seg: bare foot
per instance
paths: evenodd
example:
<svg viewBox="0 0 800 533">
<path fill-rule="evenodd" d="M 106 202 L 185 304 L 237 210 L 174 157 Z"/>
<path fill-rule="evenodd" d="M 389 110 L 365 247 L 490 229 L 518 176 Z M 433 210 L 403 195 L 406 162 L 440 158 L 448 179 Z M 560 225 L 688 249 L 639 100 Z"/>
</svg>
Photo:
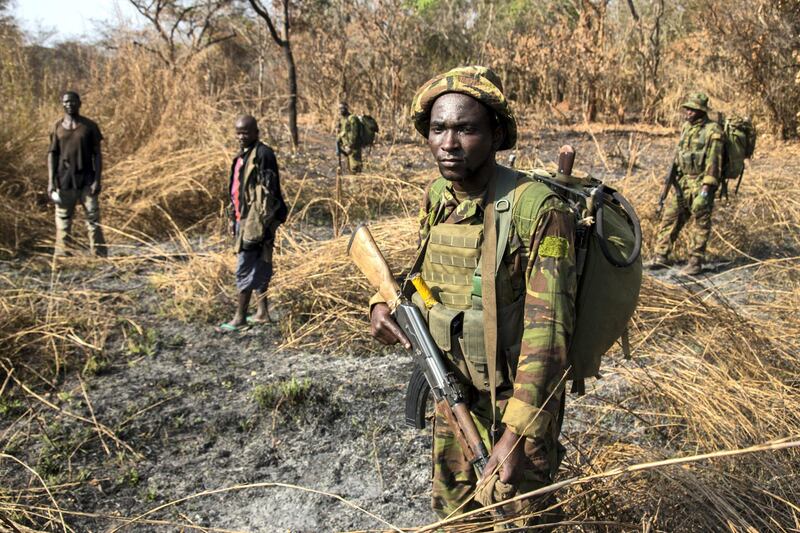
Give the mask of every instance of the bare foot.
<svg viewBox="0 0 800 533">
<path fill-rule="evenodd" d="M 257 312 L 256 314 L 251 316 L 247 317 L 247 323 L 271 323 L 273 322 L 271 318 L 268 313 L 263 313 Z"/>
<path fill-rule="evenodd" d="M 246 317 L 236 314 L 232 320 L 228 322 L 229 325 L 237 328 L 246 325 L 247 323 Z"/>
</svg>

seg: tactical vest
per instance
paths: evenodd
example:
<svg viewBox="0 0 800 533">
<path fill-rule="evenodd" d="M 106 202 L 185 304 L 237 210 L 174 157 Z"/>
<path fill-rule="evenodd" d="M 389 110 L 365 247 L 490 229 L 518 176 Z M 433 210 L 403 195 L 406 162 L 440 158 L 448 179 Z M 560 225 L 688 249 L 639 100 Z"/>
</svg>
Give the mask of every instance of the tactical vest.
<svg viewBox="0 0 800 533">
<path fill-rule="evenodd" d="M 438 303 L 428 310 L 417 293 L 412 294 L 412 301 L 419 307 L 427 321 L 433 339 L 461 374 L 460 379 L 468 381 L 480 391 L 489 391 L 489 371 L 484 342 L 485 321 L 483 315 L 481 273 L 481 248 L 483 240 L 483 217 L 475 217 L 468 223 L 441 223 L 433 218 L 421 267 L 422 278 L 426 281 Z M 524 195 L 524 203 L 534 202 L 537 213 L 549 197 L 554 196 L 549 188 L 519 174 L 506 210 L 511 226 L 500 263 L 497 267 L 496 288 L 498 340 L 496 374 L 498 392 L 510 391 L 516 372 L 521 343 L 525 294 L 525 272 L 528 259 L 530 235 L 518 235 L 514 229 L 513 206 Z M 433 213 L 437 212 L 443 186 L 433 192 L 439 198 L 432 198 Z"/>
<path fill-rule="evenodd" d="M 682 176 L 696 177 L 705 174 L 705 163 L 707 147 L 710 135 L 713 133 L 713 122 L 707 120 L 700 125 L 686 124 L 683 129 L 681 137 L 679 142 L 676 161 L 680 172 Z"/>
</svg>

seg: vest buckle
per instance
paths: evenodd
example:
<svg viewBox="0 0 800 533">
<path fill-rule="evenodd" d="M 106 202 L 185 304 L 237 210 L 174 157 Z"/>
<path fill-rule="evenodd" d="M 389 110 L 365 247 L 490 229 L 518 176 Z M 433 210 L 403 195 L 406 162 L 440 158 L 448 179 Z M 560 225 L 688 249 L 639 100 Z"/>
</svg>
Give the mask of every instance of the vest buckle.
<svg viewBox="0 0 800 533">
<path fill-rule="evenodd" d="M 503 212 L 507 211 L 510 207 L 510 203 L 508 199 L 502 198 L 504 199 L 497 200 L 495 203 L 495 211 L 499 212 Z"/>
</svg>

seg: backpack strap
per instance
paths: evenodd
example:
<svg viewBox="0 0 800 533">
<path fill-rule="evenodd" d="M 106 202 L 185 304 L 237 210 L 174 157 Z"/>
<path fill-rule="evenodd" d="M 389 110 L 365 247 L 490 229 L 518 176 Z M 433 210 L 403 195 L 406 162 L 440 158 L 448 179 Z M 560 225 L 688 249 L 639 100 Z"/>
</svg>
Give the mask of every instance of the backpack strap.
<svg viewBox="0 0 800 533">
<path fill-rule="evenodd" d="M 484 215 L 483 244 L 481 254 L 481 264 L 482 302 L 484 322 L 484 347 L 487 359 L 492 410 L 492 420 L 491 433 L 492 443 L 497 432 L 496 417 L 496 377 L 498 334 L 496 288 L 496 276 L 507 245 L 511 226 L 518 172 L 497 164 L 495 175 L 489 186 L 489 196 Z"/>
<path fill-rule="evenodd" d="M 498 244 L 498 228 L 495 222 L 496 209 L 495 200 L 500 179 L 502 167 L 498 166 L 498 170 L 489 185 L 488 200 L 484 210 L 483 241 L 481 255 L 481 285 L 484 328 L 484 345 L 488 368 L 492 418 L 492 423 L 489 434 L 493 448 L 498 428 L 496 424 L 496 391 L 497 343 L 498 330 L 497 323 L 496 282 L 497 265 L 496 260 Z"/>
<path fill-rule="evenodd" d="M 502 166 L 498 166 L 495 178 L 495 195 L 493 199 L 493 204 L 495 219 L 494 223 L 497 230 L 496 254 L 494 263 L 496 276 L 503 258 L 508 241 L 512 221 L 513 209 L 513 202 L 516 196 L 517 172 L 509 168 Z"/>
</svg>

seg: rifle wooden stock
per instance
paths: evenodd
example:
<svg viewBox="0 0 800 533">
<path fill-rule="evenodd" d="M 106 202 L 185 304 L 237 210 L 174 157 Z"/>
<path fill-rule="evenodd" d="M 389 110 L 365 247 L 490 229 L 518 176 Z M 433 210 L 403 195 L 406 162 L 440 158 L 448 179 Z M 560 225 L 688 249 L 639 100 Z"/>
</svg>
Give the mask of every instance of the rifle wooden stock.
<svg viewBox="0 0 800 533">
<path fill-rule="evenodd" d="M 371 284 L 377 289 L 380 295 L 393 312 L 399 302 L 400 294 L 400 288 L 392 275 L 391 271 L 383 255 L 374 240 L 367 226 L 361 223 L 354 231 L 349 242 L 347 251 L 351 259 L 366 277 Z"/>
<path fill-rule="evenodd" d="M 571 176 L 572 171 L 576 154 L 574 148 L 570 145 L 564 145 L 559 149 L 558 164 L 558 173 L 567 176 Z"/>
</svg>

